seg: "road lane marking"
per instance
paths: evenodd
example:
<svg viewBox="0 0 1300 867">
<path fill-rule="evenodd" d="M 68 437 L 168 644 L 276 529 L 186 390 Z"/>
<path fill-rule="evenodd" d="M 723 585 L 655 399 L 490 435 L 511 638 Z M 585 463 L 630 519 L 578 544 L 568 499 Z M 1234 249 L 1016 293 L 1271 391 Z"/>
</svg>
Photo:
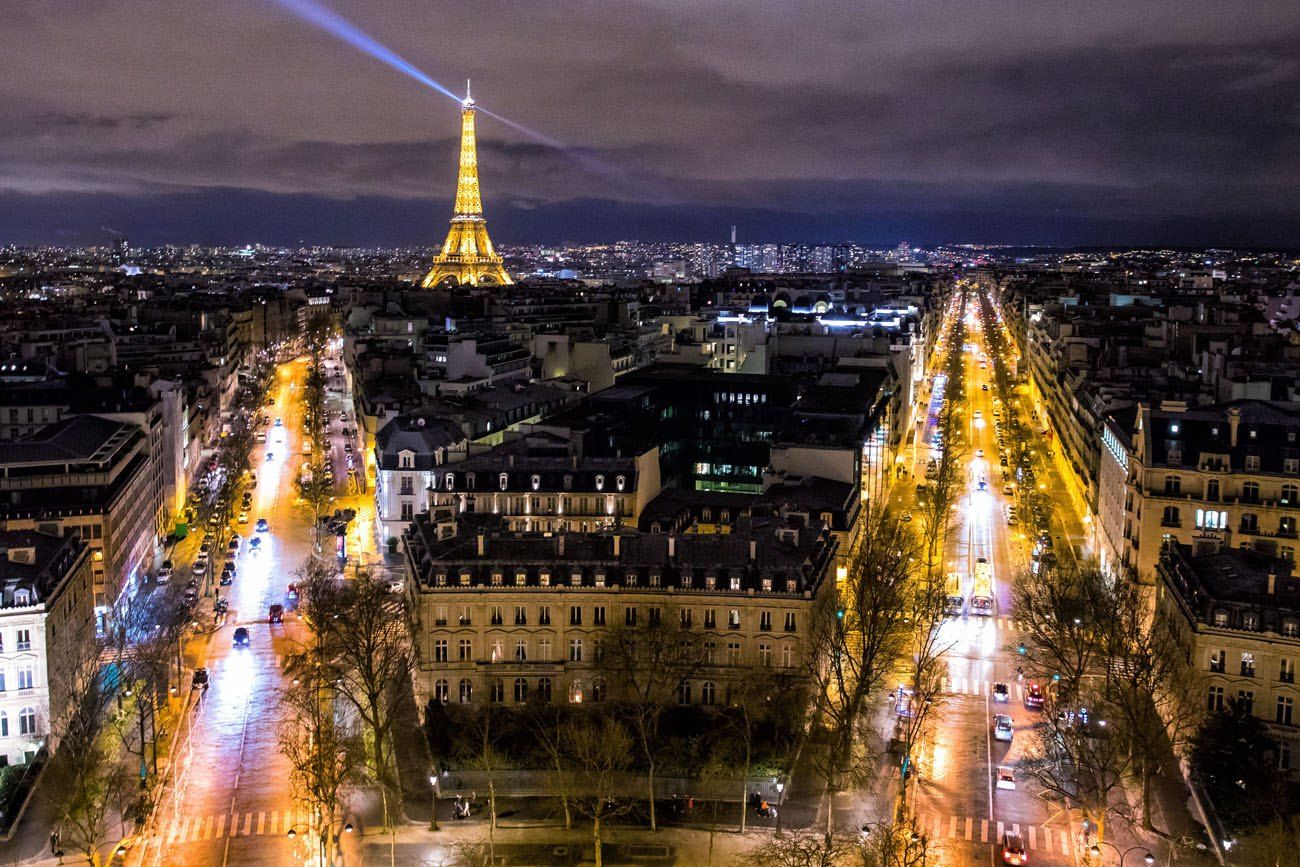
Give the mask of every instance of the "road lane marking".
<svg viewBox="0 0 1300 867">
<path fill-rule="evenodd" d="M 1020 825 L 1017 823 L 1013 823 L 1011 827 L 1011 834 L 1019 836 L 1021 832 L 1020 829 Z"/>
<path fill-rule="evenodd" d="M 216 828 L 214 836 L 217 838 L 222 838 L 225 834 L 225 830 L 227 815 L 224 813 L 218 815 Z M 234 830 L 232 824 L 232 831 Z"/>
<path fill-rule="evenodd" d="M 985 819 L 981 819 L 981 843 L 989 843 L 989 820 Z"/>
<path fill-rule="evenodd" d="M 1003 821 L 997 821 L 996 826 L 996 831 L 997 837 L 999 841 L 1002 839 L 1005 832 L 1005 827 Z"/>
<path fill-rule="evenodd" d="M 971 841 L 973 838 L 973 818 L 967 817 L 964 822 L 964 837 L 967 841 Z"/>
<path fill-rule="evenodd" d="M 269 827 L 269 832 L 272 836 L 278 833 L 277 826 L 280 814 L 279 811 L 271 811 L 269 815 L 270 816 Z"/>
<path fill-rule="evenodd" d="M 958 817 L 954 815 L 950 820 L 949 831 L 948 836 L 955 837 L 957 834 Z"/>
<path fill-rule="evenodd" d="M 242 834 L 246 836 L 250 834 L 251 824 L 253 816 L 252 811 L 245 813 Z"/>
<path fill-rule="evenodd" d="M 213 817 L 209 816 L 201 820 L 202 828 L 202 840 L 211 840 L 213 837 L 214 824 Z"/>
<path fill-rule="evenodd" d="M 262 835 L 265 831 L 265 824 L 266 814 L 264 810 L 258 813 L 257 832 L 256 830 L 257 835 Z"/>
</svg>

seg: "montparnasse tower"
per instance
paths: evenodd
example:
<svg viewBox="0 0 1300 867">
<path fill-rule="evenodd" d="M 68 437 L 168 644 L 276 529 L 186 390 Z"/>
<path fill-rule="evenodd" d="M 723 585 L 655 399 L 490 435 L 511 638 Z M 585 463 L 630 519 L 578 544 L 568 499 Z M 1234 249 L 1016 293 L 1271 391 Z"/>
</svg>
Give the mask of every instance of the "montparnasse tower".
<svg viewBox="0 0 1300 867">
<path fill-rule="evenodd" d="M 475 106 L 467 81 L 467 94 L 462 103 L 462 123 L 458 178 L 455 205 L 449 232 L 440 252 L 435 256 L 432 267 L 421 283 L 423 287 L 430 288 L 448 282 L 460 285 L 507 285 L 513 282 L 504 270 L 502 257 L 496 253 L 487 232 L 482 206 L 477 167 L 475 124 Z"/>
</svg>

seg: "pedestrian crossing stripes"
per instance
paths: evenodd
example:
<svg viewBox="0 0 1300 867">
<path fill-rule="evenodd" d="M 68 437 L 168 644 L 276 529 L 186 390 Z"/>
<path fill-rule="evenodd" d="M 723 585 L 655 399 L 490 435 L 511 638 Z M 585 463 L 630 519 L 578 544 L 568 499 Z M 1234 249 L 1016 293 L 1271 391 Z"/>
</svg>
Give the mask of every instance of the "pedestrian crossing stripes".
<svg viewBox="0 0 1300 867">
<path fill-rule="evenodd" d="M 1020 834 L 1028 850 L 1055 853 L 1067 856 L 1071 855 L 1072 844 L 1070 832 L 1056 828 L 965 817 L 922 813 L 916 819 L 917 827 L 934 838 L 941 839 L 962 840 L 973 843 L 998 844 L 1005 832 Z"/>
<path fill-rule="evenodd" d="M 166 825 L 159 835 L 166 845 L 179 845 L 187 843 L 219 840 L 229 837 L 283 835 L 302 820 L 291 811 L 272 811 L 250 811 L 234 814 L 224 813 L 205 816 L 179 816 Z"/>
</svg>

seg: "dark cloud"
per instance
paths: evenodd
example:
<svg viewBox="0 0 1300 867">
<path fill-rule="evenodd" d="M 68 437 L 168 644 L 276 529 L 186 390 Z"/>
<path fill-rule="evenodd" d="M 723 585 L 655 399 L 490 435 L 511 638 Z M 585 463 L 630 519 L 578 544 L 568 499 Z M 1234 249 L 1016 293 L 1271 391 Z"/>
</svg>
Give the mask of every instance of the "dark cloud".
<svg viewBox="0 0 1300 867">
<path fill-rule="evenodd" d="M 558 151 L 484 115 L 479 118 L 482 181 L 493 234 L 601 239 L 718 233 L 711 226 L 750 222 L 763 238 L 954 239 L 1083 243 L 1198 240 L 1277 243 L 1300 211 L 1300 4 L 1255 0 L 1247 13 L 1213 0 L 1092 0 L 1085 15 L 1077 5 L 1014 0 L 996 4 L 927 0 L 904 3 L 641 0 L 633 4 L 577 0 L 522 5 L 504 0 L 450 0 L 434 8 L 388 0 L 339 0 L 334 6 L 435 77 L 451 83 L 472 74 L 482 104 L 569 145 Z M 0 38 L 10 72 L 0 96 L 0 189 L 31 218 L 26 229 L 12 222 L 0 239 L 32 236 L 33 226 L 76 234 L 63 209 L 72 201 L 109 211 L 135 235 L 178 240 L 277 233 L 256 215 L 269 210 L 307 240 L 377 242 L 381 225 L 394 243 L 437 235 L 454 186 L 456 105 L 260 0 L 219 4 L 68 0 L 39 14 L 17 10 Z M 425 210 L 435 219 L 403 228 L 390 219 L 353 221 L 353 213 L 384 208 L 414 219 Z M 296 219 L 286 211 L 293 202 L 313 209 Z"/>
</svg>

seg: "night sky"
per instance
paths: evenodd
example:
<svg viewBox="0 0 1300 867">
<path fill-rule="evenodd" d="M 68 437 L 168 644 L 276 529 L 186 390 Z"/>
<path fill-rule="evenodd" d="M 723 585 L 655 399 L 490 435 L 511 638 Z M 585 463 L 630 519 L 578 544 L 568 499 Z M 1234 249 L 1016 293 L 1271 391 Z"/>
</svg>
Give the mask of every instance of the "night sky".
<svg viewBox="0 0 1300 867">
<path fill-rule="evenodd" d="M 978 242 L 1300 246 L 1300 2 L 1177 0 L 861 0 L 813 3 L 796 0 L 588 0 L 335 0 L 327 5 L 454 91 L 470 76 L 480 105 L 565 143 L 559 151 L 479 114 L 481 174 L 489 228 L 497 243 L 654 239 L 723 241 L 735 222 L 742 241 Z M 440 242 L 452 204 L 458 123 L 456 103 L 297 18 L 272 0 L 0 0 L 0 243 L 101 244 L 117 229 L 137 243 L 246 243 L 426 244 Z"/>
</svg>

